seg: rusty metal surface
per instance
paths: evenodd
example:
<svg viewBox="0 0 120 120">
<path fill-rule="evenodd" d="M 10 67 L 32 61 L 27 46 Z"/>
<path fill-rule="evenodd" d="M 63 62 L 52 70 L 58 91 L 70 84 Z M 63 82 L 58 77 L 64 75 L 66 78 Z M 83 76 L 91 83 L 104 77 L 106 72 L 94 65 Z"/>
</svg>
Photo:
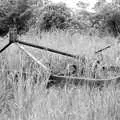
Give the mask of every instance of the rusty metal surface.
<svg viewBox="0 0 120 120">
<path fill-rule="evenodd" d="M 57 80 L 57 79 L 62 80 L 68 80 L 66 79 L 73 80 L 77 80 L 90 81 L 109 81 L 113 80 L 118 79 L 120 80 L 120 76 L 118 76 L 106 79 L 98 79 L 90 78 L 82 77 L 78 77 L 64 76 L 52 75 L 51 74 L 50 79 Z"/>
<path fill-rule="evenodd" d="M 95 54 L 99 53 L 107 49 L 112 47 L 112 45 L 109 45 L 101 49 L 96 51 Z"/>
<path fill-rule="evenodd" d="M 0 54 L 2 52 L 12 44 L 10 42 L 4 46 L 0 51 Z"/>
<path fill-rule="evenodd" d="M 44 50 L 58 54 L 59 54 L 70 57 L 75 58 L 78 56 L 76 55 L 75 55 L 68 53 L 60 51 L 46 47 L 37 45 L 30 43 L 29 43 L 22 41 L 17 40 L 16 42 L 20 44 L 32 47 Z"/>
<path fill-rule="evenodd" d="M 72 54 L 68 53 L 53 49 L 47 47 L 41 46 L 26 42 L 18 40 L 17 38 L 16 29 L 13 28 L 10 33 L 11 35 L 11 37 L 9 39 L 9 43 L 3 47 L 0 51 L 0 53 L 2 52 L 7 48 L 13 43 L 15 43 L 28 46 L 31 47 L 37 48 L 43 50 L 44 50 L 58 54 L 64 55 L 65 56 L 74 58 L 78 59 L 79 57 L 79 56 Z M 117 79 L 120 80 L 120 76 L 115 77 L 108 79 L 99 79 L 87 78 L 73 77 L 68 76 L 64 76 L 50 75 L 50 79 L 51 78 L 55 80 L 59 79 L 60 80 L 64 80 L 68 79 L 71 80 L 75 80 L 90 81 L 109 81 Z M 99 53 L 109 48 L 111 48 L 112 45 L 109 45 L 95 52 L 95 54 Z M 29 56 L 32 56 L 30 53 Z M 45 65 L 44 68 L 45 68 L 47 69 Z M 33 59 L 37 61 L 35 58 Z M 27 52 L 26 52 L 27 54 L 29 53 Z"/>
</svg>

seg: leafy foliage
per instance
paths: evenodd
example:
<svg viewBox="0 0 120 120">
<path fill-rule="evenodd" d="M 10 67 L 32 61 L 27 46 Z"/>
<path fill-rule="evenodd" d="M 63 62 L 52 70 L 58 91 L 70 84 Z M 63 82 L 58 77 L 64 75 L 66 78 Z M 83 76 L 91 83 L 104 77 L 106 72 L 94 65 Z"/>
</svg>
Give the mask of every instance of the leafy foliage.
<svg viewBox="0 0 120 120">
<path fill-rule="evenodd" d="M 120 32 L 120 26 L 119 28 L 120 24 L 120 19 L 119 21 L 120 17 L 120 7 L 118 5 L 110 3 L 108 3 L 106 4 L 99 9 L 99 11 L 97 11 L 93 16 L 92 15 L 90 20 L 91 22 L 91 27 L 97 28 L 99 31 L 99 33 L 103 33 L 107 31 L 109 33 L 115 37 L 117 37 Z"/>
<path fill-rule="evenodd" d="M 70 12 L 71 10 L 70 9 L 66 7 L 66 5 L 62 3 L 55 4 L 51 3 L 53 4 L 46 5 L 40 12 L 42 14 L 40 14 L 41 16 L 39 18 L 39 25 L 40 31 L 49 31 L 53 29 L 59 29 L 63 30 L 69 27 L 68 19 L 72 18 L 71 17 L 71 12 Z"/>
<path fill-rule="evenodd" d="M 27 0 L 13 0 L 7 1 L 9 0 L 3 0 L 5 1 L 0 1 L 0 36 L 4 36 L 8 33 L 9 29 L 9 27 L 11 24 L 15 24 L 17 27 L 18 34 L 20 34 L 24 32 L 27 32 L 28 31 L 30 26 L 29 27 L 29 22 L 28 22 L 32 17 L 32 9 L 29 4 Z"/>
</svg>

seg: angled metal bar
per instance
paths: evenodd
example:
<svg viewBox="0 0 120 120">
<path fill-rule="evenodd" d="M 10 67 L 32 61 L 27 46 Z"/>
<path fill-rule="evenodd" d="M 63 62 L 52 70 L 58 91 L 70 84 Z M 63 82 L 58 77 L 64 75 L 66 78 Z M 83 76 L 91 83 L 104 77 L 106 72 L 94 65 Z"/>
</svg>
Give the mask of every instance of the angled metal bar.
<svg viewBox="0 0 120 120">
<path fill-rule="evenodd" d="M 0 51 L 0 54 L 2 52 L 12 44 L 10 41 L 8 44 L 3 47 Z"/>
<path fill-rule="evenodd" d="M 74 54 L 67 53 L 53 49 L 41 46 L 30 43 L 29 43 L 22 41 L 17 40 L 16 42 L 20 44 L 32 47 L 40 49 L 49 51 L 55 53 L 59 54 L 70 57 L 75 58 L 79 57 L 76 55 L 72 55 Z"/>
<path fill-rule="evenodd" d="M 49 80 L 68 80 L 66 79 L 71 80 L 77 80 L 90 81 L 94 81 L 98 82 L 105 81 L 109 81 L 117 79 L 119 82 L 120 80 L 120 75 L 113 77 L 112 77 L 108 79 L 97 79 L 93 78 L 81 77 L 77 77 L 65 76 L 51 75 L 50 76 Z"/>
<path fill-rule="evenodd" d="M 112 45 L 109 45 L 95 52 L 95 54 L 99 53 L 107 49 L 112 47 Z"/>
<path fill-rule="evenodd" d="M 39 61 L 29 52 L 22 46 L 19 45 L 19 44 L 15 44 L 24 52 L 31 58 L 38 64 L 42 67 L 47 71 L 49 71 L 49 69 L 43 64 Z"/>
</svg>

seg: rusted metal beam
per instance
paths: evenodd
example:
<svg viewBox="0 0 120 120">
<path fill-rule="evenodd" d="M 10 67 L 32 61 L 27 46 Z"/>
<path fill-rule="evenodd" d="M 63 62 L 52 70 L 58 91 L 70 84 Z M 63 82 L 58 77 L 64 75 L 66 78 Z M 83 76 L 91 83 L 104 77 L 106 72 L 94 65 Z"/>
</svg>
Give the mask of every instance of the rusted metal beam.
<svg viewBox="0 0 120 120">
<path fill-rule="evenodd" d="M 16 42 L 20 44 L 32 47 L 44 50 L 48 51 L 59 54 L 70 57 L 75 58 L 77 58 L 79 56 L 68 53 L 60 51 L 46 47 L 37 45 L 30 43 L 18 40 Z"/>
<path fill-rule="evenodd" d="M 49 78 L 49 80 L 46 86 L 47 90 L 48 89 L 53 86 L 56 85 L 60 85 L 58 84 L 64 83 L 64 84 L 68 82 L 69 83 L 71 83 L 75 85 L 87 85 L 91 88 L 97 87 L 101 89 L 104 85 L 108 86 L 109 85 L 112 83 L 116 84 L 115 85 L 119 83 L 120 83 L 120 76 L 115 77 L 107 79 L 97 79 L 89 78 L 81 77 L 77 77 L 63 76 L 51 75 Z"/>
<path fill-rule="evenodd" d="M 0 51 L 0 54 L 2 52 L 11 45 L 10 41 L 8 44 L 3 47 Z"/>
<path fill-rule="evenodd" d="M 112 45 L 109 45 L 101 49 L 96 51 L 95 54 L 99 53 L 107 49 L 112 47 Z"/>
<path fill-rule="evenodd" d="M 64 80 L 68 80 L 66 79 L 73 80 L 79 80 L 92 81 L 109 81 L 117 79 L 120 79 L 120 76 L 112 77 L 108 79 L 97 79 L 91 78 L 81 77 L 77 77 L 65 76 L 51 75 L 49 79 L 58 80 L 56 79 Z"/>
</svg>

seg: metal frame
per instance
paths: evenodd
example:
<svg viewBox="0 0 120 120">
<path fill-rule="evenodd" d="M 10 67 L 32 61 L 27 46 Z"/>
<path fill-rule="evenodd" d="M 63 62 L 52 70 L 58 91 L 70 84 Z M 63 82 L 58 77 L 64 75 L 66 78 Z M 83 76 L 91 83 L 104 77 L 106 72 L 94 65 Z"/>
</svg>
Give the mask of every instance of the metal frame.
<svg viewBox="0 0 120 120">
<path fill-rule="evenodd" d="M 25 45 L 31 47 L 37 48 L 43 50 L 44 50 L 58 54 L 64 55 L 65 56 L 74 58 L 78 59 L 79 57 L 80 56 L 76 55 L 64 52 L 53 49 L 46 47 L 38 45 L 35 45 L 35 44 L 22 41 L 18 40 L 17 35 L 17 30 L 16 25 L 12 24 L 14 25 L 10 25 L 9 32 L 9 43 L 4 46 L 0 51 L 0 54 L 2 52 L 7 48 L 13 43 L 18 43 L 22 45 Z M 95 54 L 97 54 L 111 47 L 113 45 L 109 45 L 109 46 L 103 48 L 95 52 Z"/>
<path fill-rule="evenodd" d="M 17 43 L 15 44 L 29 56 L 37 63 L 47 71 L 48 71 L 48 73 L 50 72 L 48 68 L 45 66 L 39 61 L 30 53 L 26 50 L 25 49 L 23 46 L 19 46 L 21 45 L 19 44 L 24 45 L 31 47 L 37 48 L 43 50 L 47 50 L 47 51 L 63 55 L 69 57 L 75 58 L 78 59 L 79 57 L 79 56 L 64 52 L 63 52 L 49 48 L 42 46 L 37 45 L 30 43 L 18 40 L 17 35 L 17 30 L 15 25 L 11 25 L 10 29 L 9 30 L 9 43 L 4 46 L 0 51 L 0 53 L 4 51 L 7 48 L 13 43 Z M 118 79 L 119 82 L 120 76 L 118 76 L 108 79 L 101 79 L 85 78 L 76 77 L 64 76 L 59 76 L 50 74 L 49 79 L 60 80 L 67 80 L 65 79 L 73 80 L 88 81 L 96 81 L 96 80 L 100 82 L 103 81 L 109 81 L 113 80 Z M 107 49 L 112 47 L 112 45 L 110 45 L 108 46 L 103 48 L 95 52 L 95 54 L 98 54 L 103 51 Z"/>
<path fill-rule="evenodd" d="M 12 25 L 9 30 L 9 43 L 3 47 L 0 51 L 0 54 L 2 52 L 7 48 L 13 43 L 18 43 L 22 45 L 25 45 L 31 47 L 37 48 L 43 50 L 44 50 L 55 53 L 63 55 L 69 57 L 76 58 L 79 56 L 68 53 L 60 51 L 46 47 L 33 44 L 34 43 L 30 43 L 18 40 L 17 35 L 17 30 L 15 25 Z"/>
<path fill-rule="evenodd" d="M 111 77 L 113 78 L 103 79 L 99 79 L 91 78 L 81 77 L 77 77 L 65 76 L 51 75 L 50 78 L 52 80 L 61 80 L 59 81 L 66 80 L 71 80 L 69 81 L 75 80 L 86 81 L 90 81 L 90 82 L 94 81 L 98 82 L 107 81 L 111 81 L 117 79 L 117 82 L 120 82 L 120 74 L 119 76 Z"/>
</svg>

